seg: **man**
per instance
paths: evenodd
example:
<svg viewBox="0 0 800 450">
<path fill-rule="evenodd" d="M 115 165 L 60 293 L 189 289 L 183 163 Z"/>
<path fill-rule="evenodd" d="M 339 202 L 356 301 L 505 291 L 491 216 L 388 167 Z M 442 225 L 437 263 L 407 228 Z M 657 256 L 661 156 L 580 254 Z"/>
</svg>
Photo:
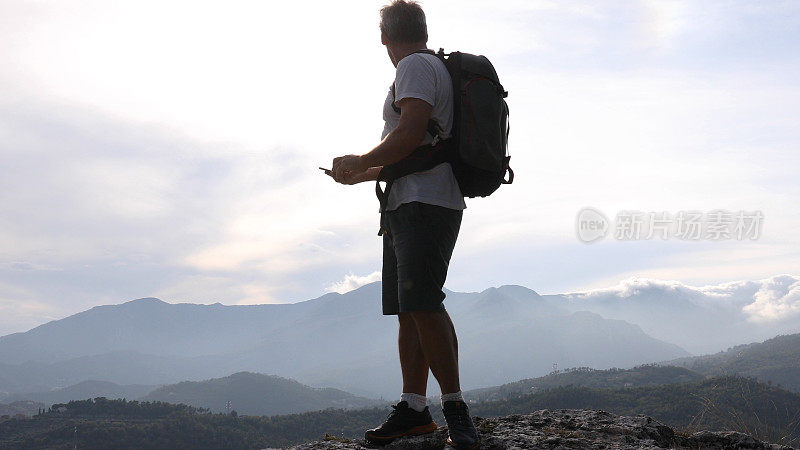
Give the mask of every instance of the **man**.
<svg viewBox="0 0 800 450">
<path fill-rule="evenodd" d="M 385 444 L 400 436 L 428 433 L 436 429 L 427 405 L 426 391 L 429 368 L 440 385 L 442 406 L 449 430 L 448 443 L 457 448 L 478 448 L 479 438 L 460 391 L 457 351 L 457 338 L 453 324 L 443 304 L 445 295 L 442 289 L 466 204 L 450 165 L 446 162 L 425 171 L 413 173 L 395 180 L 386 201 L 383 239 L 382 306 L 384 315 L 397 315 L 399 322 L 398 344 L 403 383 L 401 398 L 383 424 L 365 433 L 366 440 L 376 444 Z M 382 167 L 401 160 L 419 146 L 431 143 L 434 137 L 426 131 L 431 118 L 437 123 L 440 139 L 449 137 L 453 124 L 453 95 L 450 75 L 442 62 L 434 55 L 414 51 L 427 49 L 427 28 L 423 9 L 414 1 L 396 0 L 380 10 L 381 39 L 396 70 L 393 88 L 387 95 L 383 110 L 385 124 L 380 144 L 366 154 L 337 157 L 333 162 L 332 175 L 338 183 L 353 184 L 376 179 Z"/>
</svg>

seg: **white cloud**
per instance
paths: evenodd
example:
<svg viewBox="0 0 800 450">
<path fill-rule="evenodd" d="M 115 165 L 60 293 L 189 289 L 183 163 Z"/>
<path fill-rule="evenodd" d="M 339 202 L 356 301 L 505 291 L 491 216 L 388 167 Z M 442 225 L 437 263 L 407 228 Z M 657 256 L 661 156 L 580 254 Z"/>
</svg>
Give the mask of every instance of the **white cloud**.
<svg viewBox="0 0 800 450">
<path fill-rule="evenodd" d="M 344 279 L 331 285 L 327 289 L 328 292 L 337 292 L 341 294 L 351 291 L 367 284 L 381 280 L 381 271 L 376 271 L 366 276 L 358 276 L 351 273 L 346 275 Z"/>
<path fill-rule="evenodd" d="M 617 285 L 605 288 L 588 290 L 566 294 L 567 298 L 576 299 L 594 299 L 612 297 L 623 299 L 642 295 L 656 299 L 686 299 L 702 306 L 720 307 L 741 312 L 750 321 L 759 323 L 776 322 L 786 322 L 800 318 L 800 276 L 788 275 L 778 275 L 769 278 L 755 281 L 738 281 L 702 286 L 691 286 L 678 281 L 641 278 L 631 278 L 620 281 Z"/>
<path fill-rule="evenodd" d="M 687 11 L 691 4 L 683 1 L 674 1 L 666 2 L 655 0 L 647 0 L 643 2 L 646 11 L 645 16 L 649 17 L 649 20 L 645 19 L 643 23 L 645 27 L 645 36 L 649 35 L 652 39 L 644 42 L 657 47 L 664 46 L 670 46 L 675 38 L 684 30 L 689 20 Z"/>
<path fill-rule="evenodd" d="M 649 248 L 654 252 L 662 252 L 648 259 L 648 264 L 630 264 L 631 268 L 593 277 L 589 283 L 584 282 L 577 290 L 586 291 L 600 289 L 615 284 L 621 279 L 633 279 L 678 280 L 687 285 L 708 285 L 727 286 L 730 279 L 768 279 L 776 273 L 784 273 L 787 269 L 800 268 L 800 255 L 786 250 L 797 244 L 788 244 L 796 239 L 791 236 L 781 237 L 781 242 L 761 238 L 766 242 L 716 242 L 711 245 L 692 245 L 698 243 L 674 243 L 676 249 L 665 252 L 664 247 L 655 242 L 646 242 L 640 252 L 647 252 Z M 613 242 L 605 245 L 621 245 Z"/>
<path fill-rule="evenodd" d="M 800 318 L 800 279 L 789 275 L 775 276 L 763 283 L 754 297 L 754 302 L 745 306 L 742 310 L 749 314 L 753 322 L 768 322 L 790 320 Z"/>
</svg>

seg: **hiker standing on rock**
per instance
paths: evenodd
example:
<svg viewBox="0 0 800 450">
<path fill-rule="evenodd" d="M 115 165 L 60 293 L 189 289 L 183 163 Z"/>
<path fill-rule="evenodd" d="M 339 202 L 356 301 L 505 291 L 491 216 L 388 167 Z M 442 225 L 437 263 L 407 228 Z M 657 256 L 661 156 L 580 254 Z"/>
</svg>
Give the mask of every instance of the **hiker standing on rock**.
<svg viewBox="0 0 800 450">
<path fill-rule="evenodd" d="M 427 406 L 426 392 L 429 368 L 440 385 L 442 406 L 449 430 L 448 443 L 457 448 L 478 448 L 479 438 L 461 393 L 455 328 L 443 304 L 445 294 L 442 289 L 466 205 L 450 163 L 442 162 L 434 167 L 393 179 L 390 190 L 381 201 L 381 233 L 383 241 L 382 304 L 383 315 L 397 315 L 399 322 L 398 346 L 403 383 L 400 399 L 381 426 L 366 431 L 365 436 L 370 443 L 385 444 L 401 436 L 429 433 L 437 429 Z M 443 62 L 427 48 L 427 30 L 424 12 L 415 1 L 396 0 L 380 10 L 381 41 L 397 71 L 383 108 L 384 128 L 380 144 L 366 154 L 341 156 L 333 160 L 333 168 L 328 173 L 339 183 L 352 184 L 379 179 L 382 168 L 401 161 L 421 146 L 429 146 L 448 138 L 453 125 L 453 91 L 451 77 Z"/>
</svg>

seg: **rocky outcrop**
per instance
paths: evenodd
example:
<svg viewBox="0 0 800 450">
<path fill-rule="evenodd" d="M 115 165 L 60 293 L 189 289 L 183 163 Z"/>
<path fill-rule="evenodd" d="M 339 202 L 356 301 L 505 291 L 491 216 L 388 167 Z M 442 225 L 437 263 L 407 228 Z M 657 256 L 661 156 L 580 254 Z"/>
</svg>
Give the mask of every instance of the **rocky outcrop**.
<svg viewBox="0 0 800 450">
<path fill-rule="evenodd" d="M 645 415 L 621 416 L 600 410 L 565 409 L 551 410 L 545 409 L 522 415 L 512 415 L 496 418 L 473 417 L 482 438 L 482 449 L 639 449 L 658 448 L 681 449 L 753 449 L 788 450 L 794 447 L 766 443 L 743 433 L 732 431 L 701 431 L 688 435 L 679 433 L 660 422 Z M 400 438 L 383 448 L 386 450 L 419 450 L 444 448 L 448 429 L 443 425 L 436 432 L 420 436 Z M 292 450 L 354 449 L 374 448 L 361 439 L 332 438 L 291 447 Z"/>
</svg>

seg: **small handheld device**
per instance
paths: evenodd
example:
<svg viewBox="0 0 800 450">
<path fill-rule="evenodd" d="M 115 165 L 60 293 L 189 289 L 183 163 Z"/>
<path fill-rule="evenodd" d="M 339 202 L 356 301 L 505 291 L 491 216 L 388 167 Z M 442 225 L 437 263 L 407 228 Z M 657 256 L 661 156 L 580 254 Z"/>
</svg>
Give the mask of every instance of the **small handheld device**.
<svg viewBox="0 0 800 450">
<path fill-rule="evenodd" d="M 333 177 L 333 172 L 331 170 L 323 168 L 324 167 L 319 167 L 319 169 L 323 171 L 326 175 Z"/>
</svg>

